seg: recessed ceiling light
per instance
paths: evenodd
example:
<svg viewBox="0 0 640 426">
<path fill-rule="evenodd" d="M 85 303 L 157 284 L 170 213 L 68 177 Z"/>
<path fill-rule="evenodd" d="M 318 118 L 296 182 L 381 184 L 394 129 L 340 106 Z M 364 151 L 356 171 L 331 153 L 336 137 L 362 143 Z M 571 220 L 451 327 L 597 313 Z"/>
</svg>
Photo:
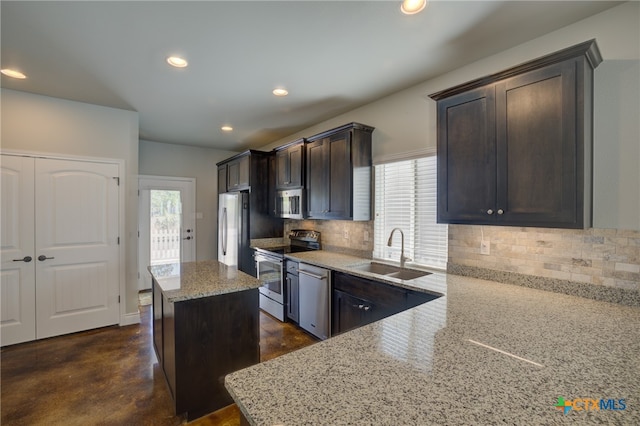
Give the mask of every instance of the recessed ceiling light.
<svg viewBox="0 0 640 426">
<path fill-rule="evenodd" d="M 409 15 L 416 14 L 423 10 L 426 6 L 428 0 L 403 0 L 401 5 L 401 9 L 402 13 Z"/>
<path fill-rule="evenodd" d="M 26 75 L 19 71 L 11 69 L 2 69 L 0 72 L 6 76 L 18 79 L 26 79 Z"/>
<path fill-rule="evenodd" d="M 188 63 L 185 59 L 175 56 L 171 56 L 167 58 L 167 63 L 174 67 L 181 68 L 187 67 Z"/>
<path fill-rule="evenodd" d="M 280 96 L 280 97 L 289 95 L 288 94 L 288 92 L 286 89 L 280 88 L 275 88 L 272 93 L 276 96 Z"/>
<path fill-rule="evenodd" d="M 225 125 L 221 127 L 221 130 L 225 132 L 229 132 L 233 131 L 233 127 L 228 125 Z"/>
</svg>

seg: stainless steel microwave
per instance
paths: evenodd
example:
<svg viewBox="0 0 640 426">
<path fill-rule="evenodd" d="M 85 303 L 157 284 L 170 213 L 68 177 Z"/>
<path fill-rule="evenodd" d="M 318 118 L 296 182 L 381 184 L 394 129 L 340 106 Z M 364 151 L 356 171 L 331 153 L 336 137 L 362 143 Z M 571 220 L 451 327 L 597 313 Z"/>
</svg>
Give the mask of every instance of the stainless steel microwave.
<svg viewBox="0 0 640 426">
<path fill-rule="evenodd" d="M 293 219 L 303 219 L 305 216 L 305 208 L 304 189 L 300 189 L 280 190 L 276 192 L 275 207 L 275 214 L 277 217 Z"/>
</svg>

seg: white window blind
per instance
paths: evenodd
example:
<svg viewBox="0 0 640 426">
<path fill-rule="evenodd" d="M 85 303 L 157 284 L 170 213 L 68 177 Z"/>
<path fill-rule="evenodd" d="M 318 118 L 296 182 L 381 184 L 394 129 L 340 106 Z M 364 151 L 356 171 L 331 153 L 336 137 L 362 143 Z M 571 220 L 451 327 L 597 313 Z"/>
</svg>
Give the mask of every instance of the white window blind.
<svg viewBox="0 0 640 426">
<path fill-rule="evenodd" d="M 448 236 L 446 225 L 436 224 L 436 200 L 437 194 L 436 155 L 426 157 L 377 165 L 375 167 L 375 209 L 374 232 L 374 258 L 399 261 L 401 249 L 401 235 L 396 230 L 391 247 L 386 246 L 392 229 L 399 228 L 405 233 L 405 256 L 413 260 L 411 262 L 419 265 L 442 269 L 446 269 Z"/>
</svg>

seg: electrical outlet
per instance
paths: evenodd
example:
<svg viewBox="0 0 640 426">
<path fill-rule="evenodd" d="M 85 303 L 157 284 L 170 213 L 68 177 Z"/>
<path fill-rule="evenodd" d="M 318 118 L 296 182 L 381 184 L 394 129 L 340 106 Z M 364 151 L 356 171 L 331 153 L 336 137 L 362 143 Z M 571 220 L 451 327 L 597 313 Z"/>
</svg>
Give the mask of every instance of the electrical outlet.
<svg viewBox="0 0 640 426">
<path fill-rule="evenodd" d="M 488 240 L 482 240 L 481 242 L 480 249 L 480 253 L 483 255 L 490 255 L 490 241 Z"/>
<path fill-rule="evenodd" d="M 364 242 L 369 242 L 370 236 L 368 231 L 364 231 Z"/>
<path fill-rule="evenodd" d="M 348 240 L 349 238 L 349 231 L 347 230 L 343 230 L 343 238 Z"/>
</svg>

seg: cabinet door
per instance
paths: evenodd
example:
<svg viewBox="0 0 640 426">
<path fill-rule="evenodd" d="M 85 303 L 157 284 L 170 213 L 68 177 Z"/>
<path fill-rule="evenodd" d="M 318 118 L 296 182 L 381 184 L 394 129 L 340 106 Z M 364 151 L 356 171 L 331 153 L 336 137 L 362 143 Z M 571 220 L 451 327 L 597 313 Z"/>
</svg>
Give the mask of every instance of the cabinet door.
<svg viewBox="0 0 640 426">
<path fill-rule="evenodd" d="M 517 76 L 496 85 L 498 166 L 498 197 L 496 209 L 501 215 L 500 220 L 505 223 L 537 226 L 569 226 L 577 224 L 578 201 L 576 192 L 577 183 L 577 165 L 584 163 L 579 156 L 576 134 L 576 61 L 570 60 Z"/>
<path fill-rule="evenodd" d="M 290 161 L 289 154 L 288 150 L 284 150 L 276 152 L 276 188 L 288 188 L 291 182 L 290 175 Z"/>
<path fill-rule="evenodd" d="M 287 286 L 287 296 L 288 300 L 287 311 L 287 317 L 295 322 L 299 322 L 299 283 L 298 276 L 291 274 L 287 274 L 286 282 Z"/>
<path fill-rule="evenodd" d="M 329 176 L 328 211 L 325 216 L 328 218 L 341 219 L 349 219 L 351 215 L 351 155 L 350 132 L 343 132 L 330 137 L 329 146 L 328 164 Z"/>
<path fill-rule="evenodd" d="M 227 191 L 236 191 L 249 188 L 250 170 L 249 172 L 250 164 L 250 155 L 245 156 L 232 161 L 227 164 Z"/>
<path fill-rule="evenodd" d="M 366 303 L 363 299 L 361 299 L 339 290 L 334 290 L 332 300 L 333 311 L 332 320 L 332 333 L 333 335 L 349 331 L 362 326 L 366 324 L 364 316 L 365 311 L 359 307 L 364 307 Z"/>
<path fill-rule="evenodd" d="M 495 221 L 496 187 L 495 95 L 494 86 L 488 86 L 447 98 L 438 103 L 438 205 L 437 222 L 442 223 L 490 223 Z"/>
<path fill-rule="evenodd" d="M 218 193 L 223 193 L 227 192 L 227 164 L 218 167 Z"/>
<path fill-rule="evenodd" d="M 329 192 L 328 172 L 327 168 L 329 148 L 329 139 L 325 138 L 307 144 L 306 148 L 307 160 L 307 183 L 306 187 L 307 195 L 307 209 L 309 218 L 323 218 L 328 211 L 328 190 Z"/>
<path fill-rule="evenodd" d="M 239 158 L 239 175 L 238 184 L 241 189 L 247 189 L 250 185 L 250 163 L 251 157 L 249 155 Z"/>
<path fill-rule="evenodd" d="M 303 151 L 304 147 L 303 143 L 288 149 L 289 175 L 289 187 L 299 187 L 303 186 Z"/>
</svg>

